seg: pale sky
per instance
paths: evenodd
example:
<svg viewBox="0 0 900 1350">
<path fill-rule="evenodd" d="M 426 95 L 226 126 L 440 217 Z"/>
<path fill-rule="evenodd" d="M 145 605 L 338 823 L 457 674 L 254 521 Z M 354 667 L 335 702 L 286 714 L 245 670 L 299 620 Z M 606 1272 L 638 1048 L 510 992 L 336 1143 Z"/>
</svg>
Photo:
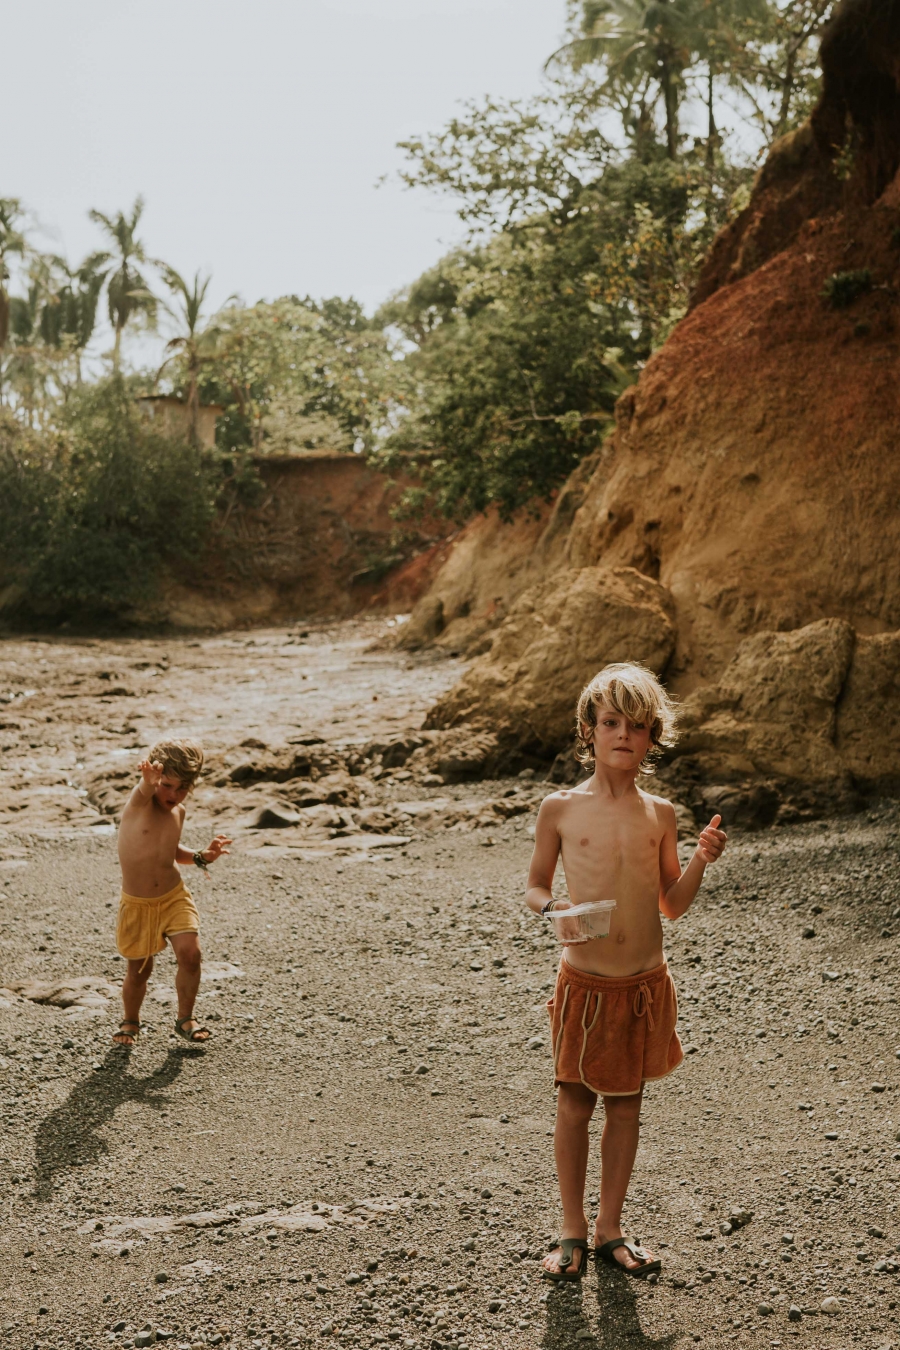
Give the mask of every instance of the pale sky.
<svg viewBox="0 0 900 1350">
<path fill-rule="evenodd" d="M 403 163 L 397 140 L 441 128 L 466 98 L 527 96 L 540 90 L 542 64 L 562 36 L 565 0 L 168 0 L 30 0 L 5 9 L 3 24 L 5 125 L 0 144 L 0 195 L 20 197 L 43 227 L 35 242 L 76 262 L 102 242 L 86 214 L 92 206 L 112 215 L 143 193 L 147 203 L 141 233 L 149 251 L 191 277 L 197 268 L 214 273 L 210 297 L 215 306 L 236 291 L 248 302 L 288 293 L 357 296 L 369 310 L 438 259 L 463 234 L 449 201 L 376 181 Z"/>
</svg>

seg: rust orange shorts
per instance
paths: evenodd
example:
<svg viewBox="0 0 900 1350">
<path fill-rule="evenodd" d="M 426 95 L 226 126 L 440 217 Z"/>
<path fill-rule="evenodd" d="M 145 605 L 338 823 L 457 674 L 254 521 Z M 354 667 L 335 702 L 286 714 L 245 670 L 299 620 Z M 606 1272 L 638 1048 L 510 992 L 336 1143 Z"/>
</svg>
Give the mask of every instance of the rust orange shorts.
<svg viewBox="0 0 900 1350">
<path fill-rule="evenodd" d="M 676 1030 L 678 998 L 666 962 L 651 970 L 624 977 L 607 977 L 589 973 L 572 966 L 562 957 L 554 994 L 547 1004 L 551 1022 L 555 1083 L 581 1083 L 600 1096 L 635 1095 L 645 1082 L 663 1078 L 680 1064 L 684 1056 Z"/>
</svg>

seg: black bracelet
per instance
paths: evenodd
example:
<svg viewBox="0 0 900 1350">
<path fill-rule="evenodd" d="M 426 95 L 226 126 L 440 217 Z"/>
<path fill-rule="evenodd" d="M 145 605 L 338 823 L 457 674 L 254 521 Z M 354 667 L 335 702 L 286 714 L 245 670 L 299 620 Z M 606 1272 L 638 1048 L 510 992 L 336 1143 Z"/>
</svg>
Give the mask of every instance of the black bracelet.
<svg viewBox="0 0 900 1350">
<path fill-rule="evenodd" d="M 209 865 L 207 861 L 203 856 L 202 852 L 197 851 L 193 854 L 192 858 L 194 865 L 203 870 L 208 872 Z"/>
<path fill-rule="evenodd" d="M 542 917 L 547 915 L 551 911 L 553 906 L 556 902 L 555 898 L 551 898 L 540 910 L 540 914 Z"/>
</svg>

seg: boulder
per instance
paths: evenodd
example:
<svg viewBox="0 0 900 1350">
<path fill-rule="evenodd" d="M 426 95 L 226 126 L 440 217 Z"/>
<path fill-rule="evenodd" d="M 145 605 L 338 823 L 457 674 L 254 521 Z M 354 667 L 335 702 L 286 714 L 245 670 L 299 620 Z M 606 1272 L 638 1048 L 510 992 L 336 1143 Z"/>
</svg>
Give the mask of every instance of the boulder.
<svg viewBox="0 0 900 1350">
<path fill-rule="evenodd" d="M 838 704 L 835 744 L 844 765 L 857 781 L 895 791 L 900 783 L 900 741 L 887 730 L 900 726 L 900 631 L 869 636 L 858 637 L 846 683 Z"/>
<path fill-rule="evenodd" d="M 461 681 L 429 712 L 427 727 L 455 727 L 470 720 L 496 737 L 506 748 L 515 746 L 547 757 L 559 750 L 571 735 L 576 700 L 584 684 L 609 661 L 636 660 L 659 672 L 664 669 L 673 651 L 675 634 L 670 597 L 664 587 L 630 567 L 612 568 L 596 566 L 562 570 L 522 594 L 498 629 L 489 652 L 475 661 Z"/>
<path fill-rule="evenodd" d="M 735 779 L 755 776 L 823 781 L 847 776 L 835 745 L 837 701 L 849 674 L 855 643 L 855 632 L 846 620 L 826 619 L 787 633 L 764 632 L 742 641 L 718 683 L 698 689 L 685 701 L 681 735 L 676 753 L 701 756 L 706 775 Z"/>
</svg>

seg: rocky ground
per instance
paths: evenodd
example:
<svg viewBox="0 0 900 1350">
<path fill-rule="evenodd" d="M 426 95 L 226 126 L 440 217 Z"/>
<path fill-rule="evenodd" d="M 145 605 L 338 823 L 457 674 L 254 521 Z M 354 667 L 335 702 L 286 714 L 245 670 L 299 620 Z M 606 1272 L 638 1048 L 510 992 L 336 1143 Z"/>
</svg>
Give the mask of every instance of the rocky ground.
<svg viewBox="0 0 900 1350">
<path fill-rule="evenodd" d="M 527 1348 L 717 1345 L 843 1347 L 898 1345 L 898 1081 L 898 809 L 886 801 L 864 815 L 734 836 L 689 915 L 667 929 L 667 949 L 680 994 L 686 1064 L 647 1093 L 643 1139 L 627 1214 L 629 1230 L 661 1251 L 664 1275 L 652 1286 L 592 1265 L 580 1287 L 542 1285 L 538 1263 L 557 1222 L 551 1143 L 553 1107 L 545 1008 L 557 956 L 549 932 L 521 906 L 534 804 L 546 788 L 526 778 L 466 784 L 464 754 L 416 731 L 426 707 L 458 677 L 459 666 L 369 650 L 377 625 L 184 641 L 6 643 L 0 653 L 4 763 L 0 823 L 0 1260 L 0 1346 L 176 1345 Z M 121 967 L 112 943 L 117 880 L 113 821 L 139 750 L 166 728 L 194 729 L 211 749 L 210 773 L 190 809 L 186 840 L 202 844 L 213 825 L 235 831 L 235 852 L 197 885 L 207 969 L 199 1009 L 215 1036 L 204 1052 L 173 1040 L 173 962 L 160 959 L 145 1010 L 150 1027 L 131 1055 L 110 1046 Z"/>
</svg>

